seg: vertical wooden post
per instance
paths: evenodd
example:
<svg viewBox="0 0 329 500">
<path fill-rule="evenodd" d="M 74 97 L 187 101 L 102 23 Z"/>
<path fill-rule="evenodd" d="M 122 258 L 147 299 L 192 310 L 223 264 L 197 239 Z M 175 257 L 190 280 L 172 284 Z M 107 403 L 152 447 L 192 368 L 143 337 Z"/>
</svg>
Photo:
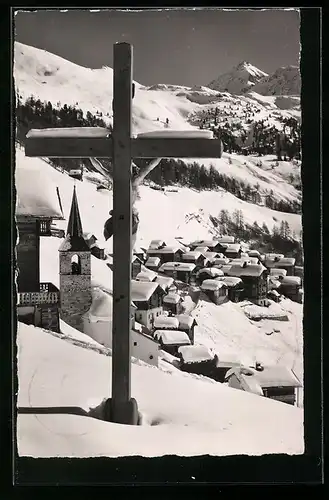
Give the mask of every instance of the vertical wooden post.
<svg viewBox="0 0 329 500">
<path fill-rule="evenodd" d="M 130 340 L 131 318 L 131 247 L 132 235 L 131 170 L 131 135 L 132 91 L 132 47 L 126 43 L 114 44 L 113 133 L 113 288 L 112 356 L 112 398 L 110 408 L 110 420 L 119 423 L 136 423 L 137 413 L 136 403 L 131 398 L 131 352 Z"/>
</svg>

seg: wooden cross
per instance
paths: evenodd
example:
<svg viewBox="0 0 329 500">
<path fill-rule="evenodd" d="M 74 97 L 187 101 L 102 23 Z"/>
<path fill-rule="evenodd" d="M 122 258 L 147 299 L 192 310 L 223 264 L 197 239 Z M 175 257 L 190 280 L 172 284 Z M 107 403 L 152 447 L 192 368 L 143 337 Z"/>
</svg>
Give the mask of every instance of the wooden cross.
<svg viewBox="0 0 329 500">
<path fill-rule="evenodd" d="M 131 287 L 132 193 L 132 171 L 131 167 L 133 158 L 214 158 L 222 156 L 222 144 L 220 140 L 188 137 L 132 137 L 131 127 L 132 111 L 132 46 L 127 43 L 116 43 L 114 47 L 113 96 L 113 131 L 103 128 L 66 128 L 30 130 L 26 137 L 25 154 L 30 157 L 89 158 L 112 158 L 113 162 L 113 308 L 112 335 L 112 397 L 108 402 L 105 419 L 118 423 L 137 424 L 138 414 L 136 401 L 131 398 L 131 364 L 130 341 L 131 317 L 130 313 L 131 303 Z M 157 162 L 153 162 L 150 167 L 146 167 L 146 171 L 150 171 Z"/>
</svg>

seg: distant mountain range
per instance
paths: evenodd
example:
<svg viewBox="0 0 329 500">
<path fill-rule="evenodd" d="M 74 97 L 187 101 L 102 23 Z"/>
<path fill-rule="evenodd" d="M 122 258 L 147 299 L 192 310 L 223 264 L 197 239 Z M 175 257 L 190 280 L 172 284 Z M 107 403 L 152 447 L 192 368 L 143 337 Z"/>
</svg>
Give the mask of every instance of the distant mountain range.
<svg viewBox="0 0 329 500">
<path fill-rule="evenodd" d="M 299 96 L 301 87 L 301 78 L 298 66 L 279 67 L 273 74 L 269 75 L 246 61 L 243 61 L 228 72 L 221 75 L 207 85 L 209 88 L 221 92 L 228 92 L 232 94 L 244 94 L 252 91 L 262 95 L 286 95 Z"/>
</svg>

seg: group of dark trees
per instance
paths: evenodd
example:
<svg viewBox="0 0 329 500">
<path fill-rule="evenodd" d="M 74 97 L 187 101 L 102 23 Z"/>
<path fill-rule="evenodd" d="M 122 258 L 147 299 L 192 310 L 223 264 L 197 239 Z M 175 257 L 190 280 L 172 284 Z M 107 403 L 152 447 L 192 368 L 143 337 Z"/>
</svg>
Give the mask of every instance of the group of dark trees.
<svg viewBox="0 0 329 500">
<path fill-rule="evenodd" d="M 286 212 L 299 213 L 301 208 L 299 202 L 278 201 L 274 198 L 274 194 L 272 190 L 263 198 L 259 193 L 259 185 L 254 187 L 249 184 L 218 172 L 212 165 L 208 168 L 195 162 L 190 164 L 174 159 L 165 159 L 146 177 L 161 186 L 177 184 L 199 190 L 213 190 L 222 188 L 245 201 L 264 205 L 275 210 Z M 16 138 L 20 144 L 24 144 L 26 134 L 30 128 L 69 127 L 85 126 L 89 127 L 98 126 L 105 127 L 106 123 L 100 113 L 94 115 L 88 111 L 85 115 L 81 109 L 65 104 L 61 107 L 59 102 L 57 108 L 49 102 L 42 102 L 32 96 L 23 103 L 18 95 L 16 117 Z M 51 160 L 55 166 L 65 170 L 83 167 L 85 163 L 89 171 L 93 168 L 89 160 L 56 158 Z M 111 159 L 101 159 L 101 163 L 111 175 L 112 169 Z M 144 160 L 136 161 L 137 168 Z M 291 123 L 287 122 L 286 128 L 291 127 Z M 223 139 L 225 132 L 220 132 Z"/>
<path fill-rule="evenodd" d="M 237 241 L 246 241 L 251 242 L 251 248 L 257 248 L 260 252 L 265 253 L 275 252 L 281 253 L 288 257 L 295 257 L 297 265 L 301 265 L 303 258 L 301 235 L 297 240 L 293 230 L 291 230 L 287 221 L 282 221 L 278 226 L 274 225 L 271 232 L 265 223 L 260 226 L 256 220 L 252 225 L 245 223 L 242 210 L 235 210 L 231 215 L 227 210 L 222 209 L 217 217 L 210 217 L 211 221 L 221 234 L 234 235 Z"/>
<path fill-rule="evenodd" d="M 225 151 L 231 154 L 232 152 L 244 154 L 257 154 L 260 156 L 270 154 L 275 154 L 278 161 L 285 160 L 300 159 L 301 139 L 301 130 L 300 123 L 294 117 L 286 118 L 280 118 L 283 125 L 283 130 L 279 131 L 275 126 L 266 124 L 265 120 L 260 120 L 256 121 L 249 118 L 246 122 L 252 127 L 253 137 L 252 144 L 248 146 L 244 146 L 248 135 L 243 128 L 241 122 L 235 120 L 230 122 L 228 120 L 226 111 L 221 111 L 217 107 L 203 112 L 200 116 L 195 119 L 196 124 L 202 129 L 209 129 L 213 131 L 216 136 L 221 138 Z M 229 116 L 234 117 L 234 112 Z M 252 113 L 253 118 L 256 113 Z M 238 135 L 235 131 L 239 131 Z"/>
</svg>

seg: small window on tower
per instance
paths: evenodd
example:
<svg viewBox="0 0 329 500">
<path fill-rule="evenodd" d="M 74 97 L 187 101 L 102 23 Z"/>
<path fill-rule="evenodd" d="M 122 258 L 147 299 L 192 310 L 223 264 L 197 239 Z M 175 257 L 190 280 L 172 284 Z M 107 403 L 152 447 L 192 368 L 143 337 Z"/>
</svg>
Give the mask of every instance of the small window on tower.
<svg viewBox="0 0 329 500">
<path fill-rule="evenodd" d="M 76 254 L 72 256 L 71 263 L 71 273 L 75 275 L 77 275 L 81 274 L 81 264 L 80 257 Z"/>
</svg>

